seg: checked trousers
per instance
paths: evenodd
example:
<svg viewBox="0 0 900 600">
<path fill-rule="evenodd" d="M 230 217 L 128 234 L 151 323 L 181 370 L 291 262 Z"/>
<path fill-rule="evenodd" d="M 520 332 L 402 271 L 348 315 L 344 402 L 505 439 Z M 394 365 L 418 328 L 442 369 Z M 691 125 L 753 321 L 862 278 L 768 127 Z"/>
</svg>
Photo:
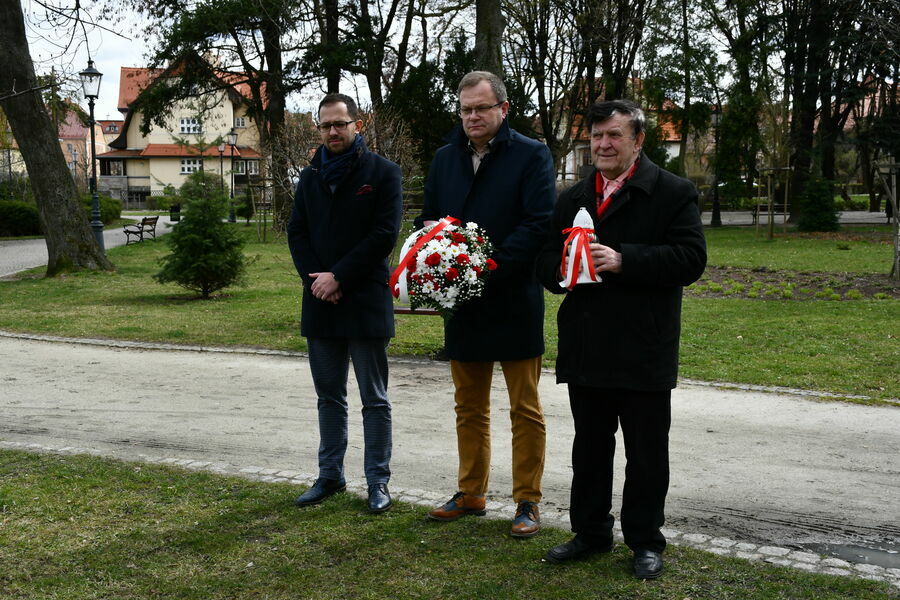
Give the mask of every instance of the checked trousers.
<svg viewBox="0 0 900 600">
<path fill-rule="evenodd" d="M 364 471 L 368 485 L 388 482 L 390 478 L 390 463 L 392 447 L 392 425 L 391 406 L 387 396 L 388 374 L 387 349 L 389 340 L 385 338 L 308 338 L 309 362 L 318 401 L 320 443 L 318 453 L 320 478 L 344 480 L 344 459 L 348 442 L 348 415 L 347 386 L 350 362 L 352 361 L 362 403 L 364 447 Z"/>
</svg>

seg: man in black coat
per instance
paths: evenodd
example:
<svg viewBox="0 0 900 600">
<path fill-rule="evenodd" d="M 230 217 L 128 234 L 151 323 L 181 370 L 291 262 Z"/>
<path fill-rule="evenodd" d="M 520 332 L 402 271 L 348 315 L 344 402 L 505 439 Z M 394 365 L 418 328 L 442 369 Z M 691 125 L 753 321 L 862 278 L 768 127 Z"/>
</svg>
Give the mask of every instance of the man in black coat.
<svg viewBox="0 0 900 600">
<path fill-rule="evenodd" d="M 547 560 L 558 563 L 613 549 L 612 485 L 616 430 L 621 424 L 627 460 L 621 520 L 625 543 L 633 550 L 635 575 L 643 579 L 657 578 L 662 570 L 664 506 L 669 480 L 668 443 L 671 409 L 671 390 L 676 386 L 682 289 L 700 277 L 706 265 L 706 249 L 694 185 L 654 165 L 640 150 L 644 139 L 644 114 L 638 106 L 625 100 L 594 103 L 587 116 L 595 172 L 561 195 L 555 208 L 551 232 L 537 262 L 537 274 L 548 291 L 567 294 L 558 312 L 559 346 L 556 370 L 558 383 L 567 383 L 575 427 L 570 515 L 575 538 L 548 551 Z M 582 206 L 591 214 L 596 242 L 590 244 L 590 258 L 602 282 L 577 284 L 569 291 L 562 286 L 564 229 L 572 227 L 575 215 Z"/>
<path fill-rule="evenodd" d="M 512 536 L 529 537 L 540 530 L 539 510 L 545 446 L 545 425 L 537 389 L 543 351 L 543 292 L 534 274 L 534 260 L 546 235 L 555 195 L 553 162 L 547 146 L 511 130 L 506 120 L 509 108 L 505 86 L 495 74 L 478 71 L 465 75 L 458 88 L 462 126 L 453 132 L 450 142 L 438 150 L 427 177 L 423 214 L 416 220 L 419 226 L 446 216 L 457 217 L 462 223 L 474 222 L 485 229 L 495 249 L 492 257 L 498 265 L 488 280 L 483 296 L 461 305 L 445 323 L 445 343 L 454 383 L 459 466 L 458 491 L 446 504 L 428 513 L 433 520 L 448 521 L 467 515 L 483 515 L 490 468 L 490 389 L 495 360 L 500 362 L 509 391 L 513 444 L 513 497 L 518 506 L 511 530 Z"/>
<path fill-rule="evenodd" d="M 392 442 L 391 406 L 387 396 L 388 372 L 387 345 L 395 333 L 392 300 L 388 285 L 388 260 L 398 236 L 402 201 L 401 174 L 399 166 L 369 151 L 358 132 L 362 125 L 355 102 L 343 94 L 329 94 L 322 99 L 318 112 L 322 143 L 310 164 L 300 175 L 288 230 L 289 249 L 303 284 L 301 335 L 307 337 L 310 367 L 318 399 L 319 427 L 319 477 L 313 486 L 295 501 L 300 506 L 316 504 L 345 488 L 344 459 L 348 439 L 346 386 L 351 358 L 360 391 L 365 442 L 364 468 L 368 486 L 368 510 L 374 513 L 384 512 L 392 506 L 388 488 Z"/>
</svg>

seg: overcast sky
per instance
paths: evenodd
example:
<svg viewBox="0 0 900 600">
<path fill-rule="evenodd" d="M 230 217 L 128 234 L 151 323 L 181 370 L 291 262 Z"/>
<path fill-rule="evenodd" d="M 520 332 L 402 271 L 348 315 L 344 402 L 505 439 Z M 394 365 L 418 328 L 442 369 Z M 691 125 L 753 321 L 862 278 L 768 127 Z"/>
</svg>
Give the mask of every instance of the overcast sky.
<svg viewBox="0 0 900 600">
<path fill-rule="evenodd" d="M 94 61 L 95 66 L 102 74 L 100 95 L 95 104 L 95 117 L 99 120 L 124 118 L 117 106 L 121 67 L 144 67 L 147 63 L 146 54 L 154 41 L 133 32 L 141 30 L 138 17 L 130 13 L 118 12 L 119 17 L 125 17 L 124 22 L 116 23 L 98 22 L 99 27 L 87 28 L 86 32 L 79 28 L 73 30 L 70 19 L 58 26 L 48 23 L 45 9 L 31 0 L 22 0 L 31 55 L 39 74 L 48 74 L 52 68 L 68 77 L 68 96 L 87 109 L 87 103 L 80 91 L 77 73 L 87 67 L 89 55 Z M 295 111 L 313 111 L 324 91 L 314 86 L 288 99 L 288 109 Z M 365 107 L 369 100 L 368 90 L 363 79 L 345 77 L 340 90 L 356 98 Z M 97 7 L 99 0 L 81 0 L 90 20 L 101 13 Z M 75 7 L 75 0 L 57 0 L 57 5 Z"/>
<path fill-rule="evenodd" d="M 53 69 L 67 77 L 66 94 L 86 108 L 87 104 L 80 92 L 77 73 L 87 67 L 89 55 L 94 61 L 96 67 L 103 75 L 99 97 L 95 104 L 95 115 L 98 120 L 123 118 L 117 109 L 120 67 L 139 67 L 145 64 L 144 54 L 148 46 L 148 40 L 130 39 L 121 36 L 131 37 L 130 25 L 137 22 L 133 17 L 128 25 L 107 23 L 99 23 L 101 27 L 83 29 L 69 26 L 55 26 L 47 22 L 45 10 L 31 0 L 22 0 L 22 6 L 25 14 L 26 30 L 32 58 L 37 74 L 47 74 Z M 93 3 L 84 2 L 90 12 Z M 118 35 L 104 27 L 122 33 Z"/>
</svg>

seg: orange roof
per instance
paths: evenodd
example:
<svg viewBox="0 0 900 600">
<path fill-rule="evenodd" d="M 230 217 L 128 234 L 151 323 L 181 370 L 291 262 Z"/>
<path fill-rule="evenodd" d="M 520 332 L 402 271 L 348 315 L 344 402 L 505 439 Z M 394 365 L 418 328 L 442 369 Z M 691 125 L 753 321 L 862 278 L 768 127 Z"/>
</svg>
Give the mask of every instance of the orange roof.
<svg viewBox="0 0 900 600">
<path fill-rule="evenodd" d="M 143 157 L 194 157 L 198 156 L 213 157 L 218 157 L 219 155 L 217 146 L 210 147 L 201 153 L 197 148 L 175 144 L 149 144 L 147 147 L 140 151 L 139 155 Z M 234 146 L 234 156 L 242 158 L 260 158 L 260 154 L 251 148 L 246 147 Z M 223 156 L 231 157 L 231 148 L 227 145 Z"/>
<path fill-rule="evenodd" d="M 659 128 L 660 138 L 661 141 L 670 142 L 681 141 L 681 135 L 677 124 L 675 123 L 671 113 L 663 112 L 659 112 L 657 123 Z"/>
<path fill-rule="evenodd" d="M 119 92 L 118 108 L 120 112 L 125 112 L 131 103 L 133 103 L 141 91 L 147 87 L 155 77 L 162 73 L 162 69 L 153 69 L 126 67 L 121 67 L 120 71 Z"/>
<path fill-rule="evenodd" d="M 143 90 L 157 77 L 164 73 L 164 69 L 154 69 L 127 67 L 120 67 L 120 78 L 118 108 L 120 112 L 125 112 Z M 235 82 L 246 79 L 240 74 L 220 72 L 218 74 L 221 80 L 231 85 L 236 92 L 245 98 L 252 98 L 250 85 L 244 82 L 235 84 Z"/>
</svg>

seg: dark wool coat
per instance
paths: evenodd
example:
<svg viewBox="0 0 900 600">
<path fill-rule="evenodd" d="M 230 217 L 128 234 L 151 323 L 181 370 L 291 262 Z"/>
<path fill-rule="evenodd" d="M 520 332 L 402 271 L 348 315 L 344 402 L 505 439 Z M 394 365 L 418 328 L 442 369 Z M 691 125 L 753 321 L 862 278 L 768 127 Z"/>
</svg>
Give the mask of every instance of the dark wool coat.
<svg viewBox="0 0 900 600">
<path fill-rule="evenodd" d="M 398 237 L 402 199 L 401 174 L 399 166 L 369 151 L 362 145 L 354 162 L 333 192 L 320 176 L 321 146 L 310 165 L 302 171 L 296 190 L 292 216 L 288 226 L 288 243 L 294 263 L 303 283 L 301 335 L 308 337 L 335 338 L 387 338 L 395 335 L 392 296 L 388 287 L 389 271 L 388 260 Z M 337 304 L 315 299 L 310 290 L 313 281 L 308 275 L 315 272 L 332 272 L 341 285 L 343 296 Z"/>
<path fill-rule="evenodd" d="M 706 248 L 697 202 L 697 193 L 693 184 L 660 168 L 643 155 L 633 177 L 617 192 L 602 219 L 596 220 L 595 172 L 559 196 L 554 214 L 551 233 L 537 261 L 537 273 L 545 287 L 552 292 L 567 294 L 558 312 L 559 348 L 556 369 L 558 382 L 585 386 L 662 392 L 676 387 L 682 292 L 682 287 L 696 281 L 705 270 Z M 572 226 L 575 214 L 583 205 L 593 217 L 598 242 L 622 253 L 622 273 L 602 272 L 602 283 L 576 286 L 570 293 L 559 285 L 562 247 L 565 238 L 562 230 Z"/>
<path fill-rule="evenodd" d="M 488 280 L 483 296 L 463 303 L 445 323 L 445 348 L 450 359 L 462 361 L 499 361 L 532 358 L 544 353 L 543 324 L 543 292 L 534 274 L 534 260 L 546 237 L 555 196 L 555 178 L 552 157 L 546 145 L 517 133 L 504 120 L 477 172 L 473 168 L 467 137 L 460 126 L 451 134 L 450 143 L 439 149 L 430 167 L 425 188 L 424 213 L 415 221 L 420 228 L 425 220 L 437 220 L 447 215 L 458 218 L 462 223 L 474 222 L 485 229 L 494 247 L 493 257 L 498 266 Z"/>
</svg>

